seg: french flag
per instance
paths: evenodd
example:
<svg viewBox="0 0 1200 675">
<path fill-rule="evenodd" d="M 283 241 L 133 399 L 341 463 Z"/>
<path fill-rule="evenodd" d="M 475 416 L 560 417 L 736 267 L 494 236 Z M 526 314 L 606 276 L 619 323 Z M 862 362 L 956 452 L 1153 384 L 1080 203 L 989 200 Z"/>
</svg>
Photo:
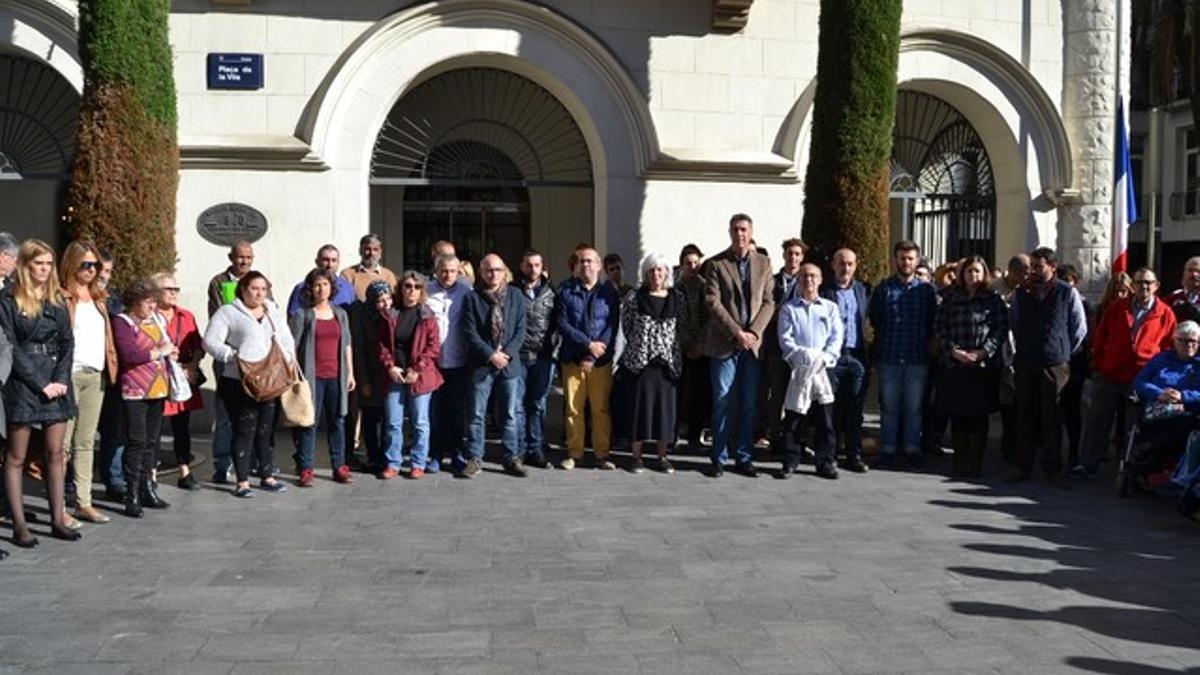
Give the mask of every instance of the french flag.
<svg viewBox="0 0 1200 675">
<path fill-rule="evenodd" d="M 1117 120 L 1117 148 L 1113 213 L 1112 254 L 1112 273 L 1127 271 L 1128 253 L 1128 232 L 1130 227 L 1138 218 L 1136 195 L 1132 172 L 1128 138 L 1122 97 L 1118 97 Z"/>
</svg>

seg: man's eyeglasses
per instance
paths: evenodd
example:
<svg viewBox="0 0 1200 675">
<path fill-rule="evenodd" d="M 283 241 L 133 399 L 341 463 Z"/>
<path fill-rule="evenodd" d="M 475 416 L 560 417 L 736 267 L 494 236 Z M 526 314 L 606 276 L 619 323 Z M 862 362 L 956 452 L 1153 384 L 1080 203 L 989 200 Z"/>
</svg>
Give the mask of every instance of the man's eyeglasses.
<svg viewBox="0 0 1200 675">
<path fill-rule="evenodd" d="M 95 261 L 82 261 L 79 266 L 80 271 L 96 271 L 100 269 L 102 263 Z"/>
<path fill-rule="evenodd" d="M 1185 345 L 1193 346 L 1200 345 L 1200 339 L 1190 338 L 1176 338 L 1176 341 Z"/>
</svg>

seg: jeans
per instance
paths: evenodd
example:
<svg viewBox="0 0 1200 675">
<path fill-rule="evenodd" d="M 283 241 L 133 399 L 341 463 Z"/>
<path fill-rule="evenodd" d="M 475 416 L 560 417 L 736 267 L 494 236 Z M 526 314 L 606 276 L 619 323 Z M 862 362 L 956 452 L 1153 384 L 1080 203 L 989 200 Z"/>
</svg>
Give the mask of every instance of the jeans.
<svg viewBox="0 0 1200 675">
<path fill-rule="evenodd" d="M 863 349 L 844 349 L 837 363 L 829 372 L 831 383 L 835 396 L 833 411 L 834 428 L 836 432 L 841 434 L 847 459 L 860 458 L 862 451 L 862 434 L 864 401 L 868 383 L 868 371 Z"/>
<path fill-rule="evenodd" d="M 725 358 L 712 358 L 710 362 L 710 373 L 713 395 L 712 423 L 713 443 L 710 460 L 715 464 L 724 464 L 728 458 L 728 447 L 732 435 L 735 458 L 738 465 L 746 465 L 752 461 L 753 433 L 756 420 L 756 407 L 760 369 L 759 361 L 750 350 L 740 350 Z M 737 406 L 737 419 L 732 421 L 733 413 L 731 409 L 735 401 Z"/>
<path fill-rule="evenodd" d="M 413 395 L 410 385 L 394 383 L 390 385 L 385 404 L 386 447 L 384 460 L 386 467 L 398 470 L 401 466 L 404 441 L 403 429 L 406 412 L 411 419 L 414 435 L 414 440 L 411 451 L 411 466 L 415 469 L 424 469 L 427 464 L 430 448 L 430 402 L 432 397 L 430 393 Z M 377 463 L 374 468 L 384 469 L 383 463 Z"/>
<path fill-rule="evenodd" d="M 214 428 L 211 446 L 214 475 L 223 477 L 228 471 L 232 461 L 233 428 L 226 402 L 218 395 L 214 400 Z M 219 375 L 219 381 L 230 379 Z"/>
<path fill-rule="evenodd" d="M 885 455 L 893 455 L 900 446 L 908 454 L 919 454 L 921 450 L 922 406 L 928 371 L 928 364 L 878 364 L 880 388 L 881 420 L 881 452 Z"/>
<path fill-rule="evenodd" d="M 335 377 L 326 379 L 316 378 L 310 382 L 314 398 L 315 422 L 312 427 L 298 428 L 293 431 L 293 437 L 297 450 L 297 471 L 313 470 L 317 432 L 323 419 L 326 427 L 331 460 L 331 467 L 334 471 L 346 464 L 345 451 L 345 416 L 340 414 L 341 387 L 339 379 Z"/>
<path fill-rule="evenodd" d="M 442 370 L 444 381 L 442 386 L 433 392 L 430 407 L 430 416 L 432 428 L 432 442 L 430 458 L 441 463 L 448 457 L 457 462 L 462 460 L 463 449 L 464 415 L 467 391 L 467 368 L 461 367 Z"/>
<path fill-rule="evenodd" d="M 525 377 L 521 379 L 521 405 L 518 410 L 518 429 L 522 436 L 524 456 L 537 458 L 544 457 L 545 440 L 544 435 L 544 422 L 547 410 L 547 402 L 549 390 L 554 377 L 555 364 L 549 355 L 541 355 L 532 363 L 525 365 Z"/>
<path fill-rule="evenodd" d="M 489 365 L 473 368 L 470 375 L 471 381 L 467 453 L 471 459 L 482 460 L 484 454 L 486 422 L 489 398 L 496 388 L 498 412 L 505 465 L 522 456 L 517 424 L 521 385 L 519 376 L 509 376 Z"/>
<path fill-rule="evenodd" d="M 125 445 L 125 414 L 119 386 L 109 385 L 106 390 L 102 407 L 99 428 L 100 432 L 101 478 L 108 488 L 124 488 L 123 464 Z"/>
<path fill-rule="evenodd" d="M 126 425 L 128 436 L 124 465 L 124 473 L 127 489 L 134 490 L 141 482 L 149 479 L 158 459 L 159 443 L 165 398 L 148 400 L 125 400 Z"/>
<path fill-rule="evenodd" d="M 273 474 L 273 461 L 271 439 L 274 429 L 274 422 L 277 400 L 262 402 L 255 401 L 244 392 L 240 380 L 221 376 L 218 382 L 218 394 L 228 412 L 233 434 L 232 455 L 238 483 L 249 482 L 251 454 L 255 455 L 260 476 L 265 478 Z"/>
</svg>

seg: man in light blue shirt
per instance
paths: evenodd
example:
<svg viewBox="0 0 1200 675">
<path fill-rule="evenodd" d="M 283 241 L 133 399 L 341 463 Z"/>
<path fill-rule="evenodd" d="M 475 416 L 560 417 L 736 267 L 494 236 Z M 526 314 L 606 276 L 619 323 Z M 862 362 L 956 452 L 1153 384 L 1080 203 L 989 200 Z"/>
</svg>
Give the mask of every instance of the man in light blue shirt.
<svg viewBox="0 0 1200 675">
<path fill-rule="evenodd" d="M 434 282 L 429 285 L 426 306 L 436 318 L 441 342 L 438 364 L 445 381 L 433 394 L 430 407 L 431 435 L 431 449 L 425 472 L 436 474 L 447 457 L 454 462 L 456 470 L 464 469 L 466 461 L 463 456 L 467 390 L 467 353 L 461 318 L 466 296 L 473 292 L 471 286 L 460 274 L 460 261 L 454 254 L 440 255 L 435 262 Z"/>
<path fill-rule="evenodd" d="M 810 263 L 800 267 L 795 295 L 781 308 L 778 321 L 778 336 L 784 360 L 795 368 L 801 364 L 815 359 L 823 362 L 825 369 L 833 369 L 841 355 L 844 326 L 836 303 L 819 296 L 822 277 L 819 267 Z M 813 428 L 816 457 L 816 474 L 825 479 L 836 479 L 838 475 L 835 465 L 834 446 L 833 410 L 832 400 L 821 401 L 813 397 L 806 412 L 801 414 L 789 410 L 785 426 L 793 429 L 795 445 L 788 445 L 779 478 L 786 478 L 796 471 L 800 458 L 799 444 L 804 436 L 803 431 L 806 424 Z M 828 373 L 822 372 L 819 376 L 828 381 Z"/>
</svg>

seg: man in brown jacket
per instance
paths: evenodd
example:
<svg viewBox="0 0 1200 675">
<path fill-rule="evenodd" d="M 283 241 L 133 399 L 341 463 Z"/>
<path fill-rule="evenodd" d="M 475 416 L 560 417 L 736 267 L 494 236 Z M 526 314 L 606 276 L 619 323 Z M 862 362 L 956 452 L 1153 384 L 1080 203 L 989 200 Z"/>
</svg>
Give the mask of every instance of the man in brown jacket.
<svg viewBox="0 0 1200 675">
<path fill-rule="evenodd" d="M 768 257 L 755 251 L 752 218 L 741 213 L 731 216 L 729 228 L 731 247 L 705 262 L 702 275 L 705 280 L 705 303 L 709 315 L 705 335 L 704 352 L 710 359 L 710 372 L 713 389 L 713 418 L 712 477 L 722 476 L 732 434 L 737 471 L 749 477 L 755 477 L 757 472 L 752 462 L 752 434 L 756 418 L 756 399 L 760 373 L 759 352 L 763 337 L 774 311 L 772 292 L 773 278 Z M 731 420 L 735 398 L 737 403 L 737 420 Z"/>
</svg>

